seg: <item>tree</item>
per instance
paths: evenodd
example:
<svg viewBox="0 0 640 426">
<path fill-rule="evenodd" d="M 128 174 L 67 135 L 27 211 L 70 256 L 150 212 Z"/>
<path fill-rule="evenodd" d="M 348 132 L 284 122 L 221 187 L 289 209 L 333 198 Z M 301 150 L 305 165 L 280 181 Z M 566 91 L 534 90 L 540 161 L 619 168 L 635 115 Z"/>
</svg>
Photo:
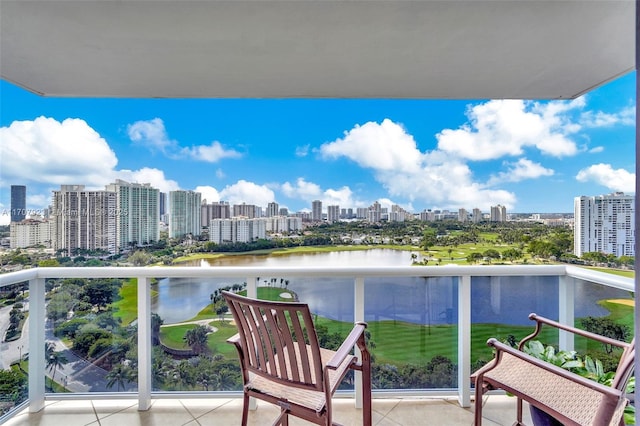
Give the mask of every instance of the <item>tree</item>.
<svg viewBox="0 0 640 426">
<path fill-rule="evenodd" d="M 57 369 L 68 362 L 66 356 L 60 351 L 54 351 L 55 347 L 53 343 L 47 342 L 45 345 L 46 365 L 49 372 L 52 372 L 51 381 L 51 388 L 53 391 L 53 385 Z"/>
<path fill-rule="evenodd" d="M 113 387 L 117 383 L 117 390 L 120 391 L 125 389 L 125 385 L 135 380 L 134 371 L 128 366 L 122 363 L 120 363 L 115 365 L 111 371 L 105 376 L 107 379 L 106 387 L 109 389 Z"/>
<path fill-rule="evenodd" d="M 626 341 L 630 334 L 629 328 L 625 325 L 619 324 L 607 317 L 596 317 L 588 316 L 590 317 L 583 318 L 581 322 L 585 330 L 594 333 L 617 340 Z M 609 354 L 613 353 L 614 346 L 606 344 L 603 344 L 605 352 Z"/>
<path fill-rule="evenodd" d="M 192 349 L 194 353 L 199 354 L 204 353 L 208 350 L 207 341 L 208 327 L 201 325 L 197 325 L 197 326 L 187 331 L 183 337 L 183 341 Z"/>
<path fill-rule="evenodd" d="M 428 251 L 430 247 L 434 246 L 436 244 L 437 240 L 437 232 L 435 229 L 431 228 L 427 228 L 426 230 L 425 228 L 423 235 L 422 246 L 425 251 Z"/>
</svg>

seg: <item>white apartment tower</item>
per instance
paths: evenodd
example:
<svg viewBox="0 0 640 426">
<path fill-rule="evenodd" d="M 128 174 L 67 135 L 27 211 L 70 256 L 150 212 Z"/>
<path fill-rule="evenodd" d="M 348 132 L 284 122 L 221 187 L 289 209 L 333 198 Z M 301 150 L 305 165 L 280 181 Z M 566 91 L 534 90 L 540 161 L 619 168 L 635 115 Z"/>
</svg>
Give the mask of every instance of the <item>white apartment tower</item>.
<svg viewBox="0 0 640 426">
<path fill-rule="evenodd" d="M 180 238 L 186 235 L 190 234 L 194 236 L 199 236 L 201 232 L 201 193 L 193 191 L 179 190 L 169 192 L 169 238 Z"/>
<path fill-rule="evenodd" d="M 588 252 L 600 252 L 606 254 L 612 254 L 619 257 L 624 255 L 635 257 L 635 196 L 619 192 L 610 194 L 591 197 L 587 196 L 575 197 L 574 202 L 574 254 L 579 257 Z"/>
<path fill-rule="evenodd" d="M 507 218 L 506 209 L 506 207 L 501 205 L 496 205 L 498 206 L 491 206 L 490 215 L 490 221 L 493 222 L 506 222 Z"/>
<path fill-rule="evenodd" d="M 52 225 L 52 233 L 55 237 L 53 246 L 54 250 L 64 250 L 69 256 L 74 255 L 80 250 L 102 250 L 109 253 L 116 253 L 116 229 L 117 193 L 108 191 L 86 191 L 84 185 L 62 185 L 60 191 L 53 191 L 53 198 L 51 219 Z"/>
<path fill-rule="evenodd" d="M 51 222 L 47 220 L 26 219 L 20 222 L 10 222 L 10 249 L 42 246 L 48 248 L 52 247 L 52 243 Z"/>
<path fill-rule="evenodd" d="M 267 219 L 261 218 L 256 218 L 250 219 L 242 217 L 235 217 L 230 219 L 214 219 L 210 222 L 209 229 L 209 240 L 217 244 L 242 242 L 247 243 L 266 238 L 266 225 Z"/>
<path fill-rule="evenodd" d="M 160 191 L 149 184 L 130 183 L 117 178 L 116 182 L 106 186 L 107 191 L 116 193 L 116 226 L 117 230 L 116 243 L 119 249 L 124 249 L 148 245 L 159 240 L 160 236 L 159 224 L 160 220 Z"/>
<path fill-rule="evenodd" d="M 327 208 L 327 220 L 329 223 L 333 223 L 339 221 L 340 217 L 340 209 L 339 205 L 328 205 Z"/>
</svg>

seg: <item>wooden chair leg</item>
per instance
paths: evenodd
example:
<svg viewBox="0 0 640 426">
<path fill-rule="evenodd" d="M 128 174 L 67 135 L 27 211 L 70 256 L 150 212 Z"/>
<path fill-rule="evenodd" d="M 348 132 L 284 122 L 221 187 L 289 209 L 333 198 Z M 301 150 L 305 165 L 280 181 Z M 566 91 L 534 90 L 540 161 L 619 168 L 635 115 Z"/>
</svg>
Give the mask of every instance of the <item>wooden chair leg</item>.
<svg viewBox="0 0 640 426">
<path fill-rule="evenodd" d="M 475 385 L 475 399 L 474 403 L 475 407 L 475 411 L 474 426 L 481 426 L 482 422 L 483 395 L 482 388 L 482 383 L 478 380 Z"/>
<path fill-rule="evenodd" d="M 249 395 L 245 392 L 243 396 L 243 407 L 242 420 L 241 425 L 243 426 L 247 426 L 248 420 L 249 403 L 250 399 Z"/>
<path fill-rule="evenodd" d="M 372 400 L 371 377 L 371 372 L 370 363 L 366 362 L 363 366 L 362 373 L 362 377 L 363 385 L 362 383 L 363 415 L 363 426 L 372 426 Z"/>
</svg>

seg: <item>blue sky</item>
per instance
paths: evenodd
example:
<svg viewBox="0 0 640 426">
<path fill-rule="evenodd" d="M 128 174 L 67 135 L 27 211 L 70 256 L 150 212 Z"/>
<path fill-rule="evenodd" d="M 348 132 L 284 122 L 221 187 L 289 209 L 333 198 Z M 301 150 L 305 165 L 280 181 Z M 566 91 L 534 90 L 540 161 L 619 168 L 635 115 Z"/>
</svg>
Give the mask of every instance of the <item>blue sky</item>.
<svg viewBox="0 0 640 426">
<path fill-rule="evenodd" d="M 427 209 L 479 208 L 487 213 L 491 205 L 504 204 L 508 212 L 531 213 L 573 212 L 573 197 L 623 191 L 630 194 L 635 191 L 635 73 L 620 78 L 576 100 L 559 101 L 477 100 L 395 100 L 131 99 L 43 98 L 0 80 L 0 225 L 9 222 L 10 185 L 27 185 L 27 208 L 37 210 L 50 205 L 51 193 L 63 184 L 80 184 L 99 189 L 119 178 L 132 182 L 149 183 L 165 192 L 178 189 L 199 190 L 207 200 L 264 205 L 274 200 L 291 211 L 309 210 L 314 199 L 346 208 L 366 207 L 377 200 L 384 205 L 398 204 L 414 213 Z"/>
</svg>

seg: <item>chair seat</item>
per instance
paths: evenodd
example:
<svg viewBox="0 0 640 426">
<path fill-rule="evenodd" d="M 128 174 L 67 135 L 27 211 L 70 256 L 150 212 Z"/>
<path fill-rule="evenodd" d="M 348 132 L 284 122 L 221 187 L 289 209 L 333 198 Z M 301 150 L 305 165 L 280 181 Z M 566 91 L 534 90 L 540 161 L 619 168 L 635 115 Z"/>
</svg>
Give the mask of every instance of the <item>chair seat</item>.
<svg viewBox="0 0 640 426">
<path fill-rule="evenodd" d="M 530 402 L 535 401 L 570 418 L 581 425 L 592 425 L 598 409 L 603 402 L 604 395 L 597 390 L 588 388 L 571 380 L 535 366 L 507 353 L 503 353 L 500 363 L 494 368 L 485 373 L 484 380 L 490 384 L 498 384 L 498 387 L 519 396 Z M 621 412 L 624 408 L 626 401 L 621 397 L 620 404 L 611 424 L 618 424 Z"/>
<path fill-rule="evenodd" d="M 252 374 L 250 380 L 245 386 L 247 389 L 269 395 L 278 399 L 284 400 L 302 407 L 309 407 L 320 413 L 325 410 L 326 405 L 325 392 L 305 389 L 278 383 L 256 374 Z M 347 356 L 336 370 L 329 369 L 329 387 L 332 391 L 336 389 L 350 365 L 356 360 L 355 356 Z M 323 365 L 326 365 L 336 352 L 324 348 L 320 348 L 320 353 Z M 310 350 L 309 344 L 306 349 Z"/>
</svg>

